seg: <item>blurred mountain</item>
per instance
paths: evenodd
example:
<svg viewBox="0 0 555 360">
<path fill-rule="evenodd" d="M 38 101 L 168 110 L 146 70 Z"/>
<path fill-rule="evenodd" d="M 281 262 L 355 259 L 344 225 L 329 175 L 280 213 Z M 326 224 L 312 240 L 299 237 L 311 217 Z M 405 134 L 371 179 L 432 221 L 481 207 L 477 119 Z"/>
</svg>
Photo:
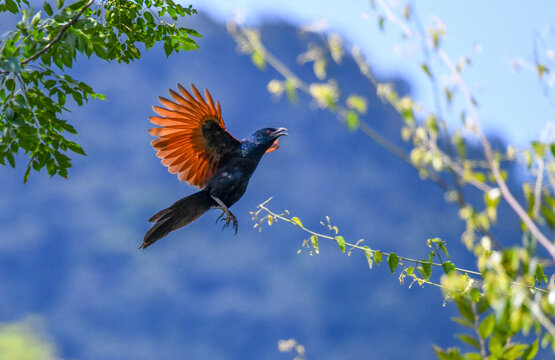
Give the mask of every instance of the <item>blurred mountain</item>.
<svg viewBox="0 0 555 360">
<path fill-rule="evenodd" d="M 370 247 L 422 258 L 427 257 L 426 238 L 440 237 L 447 241 L 454 263 L 474 267 L 459 238 L 463 228 L 455 206 L 445 202 L 441 190 L 429 181 L 421 181 L 414 170 L 358 133 L 350 133 L 329 113 L 315 109 L 303 95 L 294 106 L 284 99 L 277 101 L 266 92 L 267 82 L 280 76 L 272 70 L 258 71 L 247 56 L 239 56 L 223 25 L 198 15 L 190 25 L 202 34 L 199 51 L 165 57 L 161 48 L 146 53 L 141 61 L 128 65 L 103 63 L 82 58 L 73 74 L 107 95 L 107 102 L 94 101 L 68 115 L 81 135 L 77 138 L 89 156 L 74 158 L 69 180 L 51 179 L 45 173 L 32 174 L 28 184 L 22 185 L 24 157 L 16 170 L 0 167 L 0 321 L 15 321 L 29 314 L 41 314 L 64 359 L 289 359 L 293 356 L 277 352 L 278 339 L 294 338 L 306 346 L 309 359 L 405 359 L 432 358 L 431 344 L 446 346 L 455 344 L 454 332 L 462 330 L 449 319 L 457 313 L 454 304 L 444 305 L 438 288 L 401 285 L 384 265 L 369 271 L 363 254 L 342 255 L 334 244 L 322 241 L 320 255 L 296 254 L 306 234 L 279 222 L 258 233 L 248 212 L 273 195 L 270 207 L 277 211 L 289 209 L 308 226 L 318 230 L 320 221 L 328 214 L 346 238 L 355 242 L 362 237 Z M 264 126 L 285 126 L 291 135 L 281 139 L 281 149 L 264 157 L 242 200 L 232 208 L 239 221 L 238 236 L 213 224 L 219 214 L 213 211 L 144 251 L 137 250 L 152 214 L 195 190 L 181 183 L 160 164 L 150 145 L 148 117 L 158 95 L 165 95 L 177 82 L 209 88 L 214 98 L 220 100 L 228 130 L 239 139 Z M 369 124 L 400 144 L 399 122 L 393 110 L 376 98 L 374 89 L 362 80 L 354 63 L 348 59 L 345 67 L 329 69 L 342 88 L 369 97 Z M 296 27 L 274 22 L 262 28 L 262 39 L 269 49 L 294 67 L 296 56 L 306 49 L 307 39 L 299 38 Z M 518 238 L 518 223 L 512 219 L 501 226 L 507 235 Z M 380 79 L 393 82 L 404 93 L 411 89 L 402 79 Z M 313 78 L 310 64 L 298 68 L 301 77 Z"/>
</svg>

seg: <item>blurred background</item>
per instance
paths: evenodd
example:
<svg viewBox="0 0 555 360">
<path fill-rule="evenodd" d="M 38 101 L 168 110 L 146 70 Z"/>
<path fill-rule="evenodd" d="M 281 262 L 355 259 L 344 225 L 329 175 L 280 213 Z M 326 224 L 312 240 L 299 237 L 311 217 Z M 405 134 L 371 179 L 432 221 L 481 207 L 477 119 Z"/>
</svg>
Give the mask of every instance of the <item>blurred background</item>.
<svg viewBox="0 0 555 360">
<path fill-rule="evenodd" d="M 248 212 L 273 195 L 269 207 L 278 212 L 287 209 L 315 230 L 327 214 L 352 243 L 363 237 L 370 247 L 417 257 L 427 257 L 426 238 L 440 237 L 447 241 L 453 263 L 465 267 L 476 267 L 459 239 L 465 225 L 457 219 L 457 207 L 446 202 L 439 186 L 419 179 L 416 171 L 358 133 L 351 133 L 331 115 L 318 109 L 303 95 L 296 104 L 274 98 L 265 90 L 269 81 L 279 76 L 273 69 L 257 70 L 248 56 L 240 55 L 224 24 L 232 18 L 259 28 L 266 47 L 305 78 L 315 79 L 311 65 L 298 66 L 297 58 L 317 36 L 299 34 L 299 26 L 317 22 L 360 46 L 382 82 L 393 82 L 400 93 L 411 94 L 424 103 L 431 101 L 417 62 L 410 65 L 394 34 L 379 31 L 367 2 L 345 1 L 339 4 L 329 1 L 241 1 L 234 4 L 214 0 L 192 5 L 200 11 L 186 25 L 200 32 L 199 50 L 166 57 L 161 47 L 156 47 L 132 65 L 107 64 L 82 58 L 71 73 L 106 95 L 107 101 L 93 101 L 67 115 L 81 135 L 76 139 L 89 155 L 74 157 L 68 181 L 32 173 L 28 184 L 22 184 L 24 167 L 0 168 L 0 322 L 19 323 L 23 332 L 35 333 L 53 347 L 49 351 L 64 359 L 289 359 L 292 355 L 278 352 L 277 341 L 293 338 L 306 347 L 308 359 L 397 359 L 433 357 L 431 345 L 450 346 L 459 328 L 451 319 L 457 311 L 436 288 L 401 285 L 384 265 L 371 270 L 361 253 L 348 257 L 338 251 L 336 244 L 321 242 L 320 255 L 296 254 L 307 235 L 281 222 L 258 232 Z M 264 157 L 243 198 L 232 208 L 239 221 L 238 235 L 213 224 L 220 213 L 214 211 L 145 250 L 137 251 L 152 214 L 195 190 L 180 182 L 161 165 L 150 145 L 148 117 L 159 96 L 178 83 L 206 88 L 220 101 L 228 130 L 239 139 L 262 127 L 287 127 L 291 136 L 280 139 L 281 149 Z M 482 95 L 484 127 L 500 146 L 507 142 L 523 145 L 539 136 L 554 108 L 532 75 L 512 72 L 513 61 L 532 57 L 534 36 L 552 21 L 553 6 L 548 1 L 526 4 L 469 1 L 457 4 L 433 1 L 419 4 L 422 19 L 434 21 L 436 14 L 448 25 L 447 51 L 453 54 L 475 54 L 468 81 Z M 375 96 L 375 89 L 359 80 L 358 70 L 351 58 L 339 69 L 329 68 L 341 86 L 369 97 L 368 123 L 402 146 L 398 115 Z M 518 220 L 502 215 L 497 236 L 520 241 Z M 12 331 L 14 325 L 4 325 L 3 331 Z"/>
</svg>

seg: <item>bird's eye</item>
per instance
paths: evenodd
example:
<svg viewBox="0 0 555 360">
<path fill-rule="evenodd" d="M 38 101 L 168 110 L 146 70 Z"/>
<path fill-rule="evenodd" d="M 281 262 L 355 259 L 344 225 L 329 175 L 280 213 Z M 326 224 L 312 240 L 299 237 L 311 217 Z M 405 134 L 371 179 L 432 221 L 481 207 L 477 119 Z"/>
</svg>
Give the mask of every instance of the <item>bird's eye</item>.
<svg viewBox="0 0 555 360">
<path fill-rule="evenodd" d="M 272 132 L 272 130 L 267 130 L 266 132 L 267 134 L 271 134 Z"/>
</svg>

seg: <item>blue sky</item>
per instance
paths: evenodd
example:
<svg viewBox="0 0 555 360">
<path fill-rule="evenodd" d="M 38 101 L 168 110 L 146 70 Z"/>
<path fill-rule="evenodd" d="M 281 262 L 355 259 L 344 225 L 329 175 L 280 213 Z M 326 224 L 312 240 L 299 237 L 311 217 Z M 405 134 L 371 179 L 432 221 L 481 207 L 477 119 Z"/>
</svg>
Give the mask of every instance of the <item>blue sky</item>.
<svg viewBox="0 0 555 360">
<path fill-rule="evenodd" d="M 510 64 L 516 57 L 531 63 L 533 55 L 533 39 L 536 32 L 545 33 L 548 26 L 554 24 L 555 3 L 551 1 L 518 2 L 473 0 L 456 2 L 435 0 L 414 2 L 417 13 L 424 24 L 432 24 L 437 17 L 447 25 L 447 34 L 443 47 L 454 61 L 461 56 L 469 56 L 473 63 L 465 72 L 465 79 L 481 105 L 480 116 L 484 130 L 502 134 L 508 140 L 523 147 L 530 141 L 538 138 L 548 122 L 553 122 L 555 106 L 552 89 L 546 94 L 545 87 L 540 86 L 536 74 L 529 71 L 514 72 Z M 303 25 L 324 19 L 331 30 L 339 33 L 363 49 L 377 75 L 402 74 L 410 80 L 418 100 L 426 105 L 432 102 L 430 86 L 419 66 L 421 60 L 418 53 L 408 58 L 398 52 L 399 33 L 393 24 L 386 25 L 385 33 L 379 30 L 368 1 L 345 0 L 340 2 L 328 0 L 240 0 L 231 2 L 219 0 L 205 0 L 194 5 L 199 11 L 204 12 L 220 20 L 229 20 L 239 11 L 248 24 L 255 25 L 267 19 L 277 19 Z M 545 38 L 552 48 L 554 36 Z"/>
</svg>

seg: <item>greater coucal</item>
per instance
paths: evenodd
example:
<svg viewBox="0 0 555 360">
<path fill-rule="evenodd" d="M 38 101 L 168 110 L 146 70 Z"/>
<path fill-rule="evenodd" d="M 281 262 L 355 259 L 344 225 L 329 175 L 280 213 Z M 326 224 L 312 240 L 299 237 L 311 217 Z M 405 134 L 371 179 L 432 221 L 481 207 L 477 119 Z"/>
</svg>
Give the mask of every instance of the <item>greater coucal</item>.
<svg viewBox="0 0 555 360">
<path fill-rule="evenodd" d="M 159 137 L 151 142 L 163 165 L 167 166 L 170 173 L 178 175 L 178 179 L 202 190 L 179 200 L 169 207 L 156 213 L 148 220 L 155 223 L 146 233 L 140 248 L 146 248 L 169 233 L 194 221 L 211 208 L 223 210 L 220 216 L 225 223 L 224 228 L 231 223 L 237 234 L 237 219 L 228 209 L 243 196 L 250 178 L 264 154 L 278 149 L 278 136 L 287 135 L 287 128 L 264 128 L 257 131 L 250 136 L 240 141 L 226 131 L 219 102 L 215 106 L 209 91 L 205 90 L 206 101 L 192 83 L 191 86 L 194 97 L 178 83 L 179 94 L 170 89 L 171 100 L 159 96 L 159 102 L 166 107 L 153 106 L 153 110 L 159 115 L 149 117 L 151 123 L 162 126 L 148 130 L 150 134 Z"/>
</svg>

